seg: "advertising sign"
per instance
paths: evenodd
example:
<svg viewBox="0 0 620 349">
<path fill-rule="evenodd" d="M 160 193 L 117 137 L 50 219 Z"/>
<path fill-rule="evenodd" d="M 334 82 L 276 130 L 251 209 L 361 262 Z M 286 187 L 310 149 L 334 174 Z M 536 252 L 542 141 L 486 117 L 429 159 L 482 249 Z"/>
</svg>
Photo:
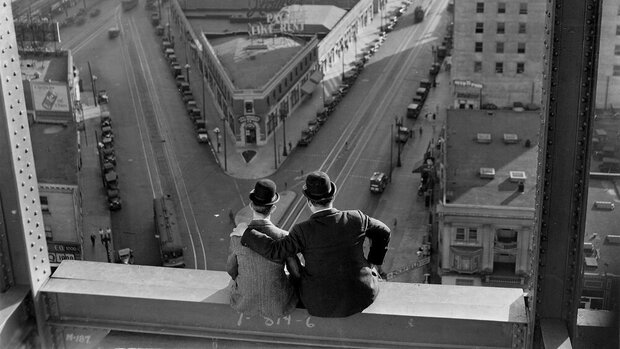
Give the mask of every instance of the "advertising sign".
<svg viewBox="0 0 620 349">
<path fill-rule="evenodd" d="M 62 260 L 82 260 L 82 251 L 80 243 L 68 242 L 48 242 L 47 244 L 50 263 L 54 263 L 58 264 L 62 262 Z"/>
<path fill-rule="evenodd" d="M 289 33 L 302 32 L 304 29 L 304 22 L 305 20 L 303 11 L 294 9 L 297 6 L 290 6 L 273 13 L 266 13 L 266 23 L 259 22 L 257 23 L 248 23 L 250 36 L 267 36 L 272 35 L 275 33 Z"/>
<path fill-rule="evenodd" d="M 30 81 L 34 107 L 36 111 L 45 111 L 66 112 L 70 112 L 69 103 L 69 98 L 66 84 L 55 83 L 37 82 Z"/>
<path fill-rule="evenodd" d="M 464 87 L 470 87 L 474 88 L 481 89 L 483 88 L 483 84 L 470 81 L 471 80 L 455 80 L 453 81 L 455 86 Z"/>
</svg>

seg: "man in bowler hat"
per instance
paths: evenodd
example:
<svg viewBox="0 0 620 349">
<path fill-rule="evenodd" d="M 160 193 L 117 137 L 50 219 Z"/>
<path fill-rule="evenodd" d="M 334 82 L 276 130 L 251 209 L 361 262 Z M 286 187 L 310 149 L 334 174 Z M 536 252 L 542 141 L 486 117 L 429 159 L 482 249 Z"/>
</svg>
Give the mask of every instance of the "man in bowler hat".
<svg viewBox="0 0 620 349">
<path fill-rule="evenodd" d="M 337 187 L 324 172 L 317 171 L 308 174 L 303 190 L 308 206 L 313 213 L 308 220 L 294 225 L 288 235 L 278 241 L 255 229 L 248 229 L 244 232 L 241 243 L 269 259 L 281 259 L 301 252 L 306 263 L 301 272 L 300 297 L 309 314 L 318 317 L 346 317 L 362 311 L 374 301 L 379 291 L 379 274 L 377 267 L 383 263 L 390 237 L 390 230 L 384 223 L 365 214 L 358 210 L 342 211 L 336 209 L 332 206 Z M 364 257 L 363 247 L 365 238 L 369 238 L 371 242 L 368 256 Z"/>
<path fill-rule="evenodd" d="M 243 223 L 232 232 L 230 243 L 230 252 L 227 262 L 227 270 L 232 279 L 230 285 L 231 296 L 230 303 L 235 310 L 249 316 L 263 316 L 274 318 L 286 315 L 296 308 L 298 297 L 295 285 L 299 279 L 299 261 L 295 255 L 279 258 L 274 261 L 268 260 L 255 252 L 241 245 L 240 240 L 246 224 Z M 267 178 L 258 181 L 249 195 L 253 218 L 247 227 L 258 231 L 275 240 L 281 239 L 289 233 L 276 227 L 270 220 L 270 215 L 276 208 L 275 204 L 280 197 L 276 190 L 276 184 Z M 285 263 L 290 274 L 290 278 L 286 274 L 284 269 Z"/>
</svg>

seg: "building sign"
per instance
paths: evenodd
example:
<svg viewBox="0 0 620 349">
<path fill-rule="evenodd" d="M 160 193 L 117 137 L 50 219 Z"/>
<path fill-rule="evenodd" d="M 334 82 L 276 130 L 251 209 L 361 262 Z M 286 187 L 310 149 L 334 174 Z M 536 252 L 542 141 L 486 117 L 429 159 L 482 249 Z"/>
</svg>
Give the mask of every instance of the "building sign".
<svg viewBox="0 0 620 349">
<path fill-rule="evenodd" d="M 267 13 L 272 13 L 280 11 L 281 9 L 294 3 L 294 0 L 248 0 L 249 4 L 248 5 L 247 18 L 251 18 L 255 15 L 262 17 L 266 16 Z"/>
<path fill-rule="evenodd" d="M 469 87 L 481 89 L 483 88 L 483 84 L 479 83 L 476 83 L 469 80 L 455 80 L 453 81 L 455 86 L 464 87 Z"/>
<path fill-rule="evenodd" d="M 277 12 L 266 13 L 266 22 L 248 23 L 250 36 L 255 36 L 272 35 L 275 33 L 294 33 L 304 31 L 304 17 L 302 11 L 295 11 L 291 7 L 282 9 Z"/>
<path fill-rule="evenodd" d="M 247 115 L 243 116 L 240 116 L 238 119 L 239 123 L 258 123 L 261 121 L 261 117 L 257 115 Z"/>
<path fill-rule="evenodd" d="M 48 242 L 47 244 L 50 263 L 54 263 L 58 264 L 65 260 L 82 260 L 82 251 L 80 243 L 68 242 Z"/>
<path fill-rule="evenodd" d="M 70 112 L 69 103 L 69 98 L 66 84 L 52 83 L 30 81 L 34 107 L 36 111 L 43 111 L 66 112 Z"/>
</svg>

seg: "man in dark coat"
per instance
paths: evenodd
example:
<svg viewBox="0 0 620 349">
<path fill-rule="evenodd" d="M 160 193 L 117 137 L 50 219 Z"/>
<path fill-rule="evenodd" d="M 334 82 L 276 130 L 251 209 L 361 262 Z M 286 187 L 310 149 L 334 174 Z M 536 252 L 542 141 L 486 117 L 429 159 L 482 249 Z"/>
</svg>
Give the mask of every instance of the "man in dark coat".
<svg viewBox="0 0 620 349">
<path fill-rule="evenodd" d="M 360 211 L 340 211 L 332 207 L 336 186 L 325 173 L 317 171 L 308 175 L 303 190 L 308 205 L 313 214 L 308 220 L 294 225 L 288 236 L 277 241 L 254 229 L 246 229 L 240 243 L 270 259 L 278 260 L 301 252 L 306 263 L 301 273 L 300 298 L 310 315 L 321 317 L 346 317 L 362 311 L 374 301 L 379 291 L 379 272 L 376 268 L 383 263 L 390 237 L 390 229 L 382 222 L 366 215 Z M 371 244 L 367 258 L 364 257 L 363 245 L 365 238 L 370 238 Z"/>
</svg>

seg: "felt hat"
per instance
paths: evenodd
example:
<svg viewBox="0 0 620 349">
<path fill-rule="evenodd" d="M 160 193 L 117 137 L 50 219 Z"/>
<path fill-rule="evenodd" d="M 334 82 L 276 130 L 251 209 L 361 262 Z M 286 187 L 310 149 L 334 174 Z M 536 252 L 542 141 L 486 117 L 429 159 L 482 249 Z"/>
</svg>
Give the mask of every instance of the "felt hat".
<svg viewBox="0 0 620 349">
<path fill-rule="evenodd" d="M 254 189 L 250 192 L 249 197 L 252 202 L 256 205 L 261 206 L 266 206 L 275 204 L 280 198 L 280 197 L 276 190 L 276 184 L 272 180 L 266 179 L 260 179 L 255 185 Z"/>
<path fill-rule="evenodd" d="M 305 184 L 303 187 L 303 193 L 308 199 L 315 200 L 329 199 L 333 198 L 335 194 L 337 189 L 335 184 L 331 181 L 329 177 L 326 173 L 319 171 L 315 171 L 307 175 Z"/>
</svg>

